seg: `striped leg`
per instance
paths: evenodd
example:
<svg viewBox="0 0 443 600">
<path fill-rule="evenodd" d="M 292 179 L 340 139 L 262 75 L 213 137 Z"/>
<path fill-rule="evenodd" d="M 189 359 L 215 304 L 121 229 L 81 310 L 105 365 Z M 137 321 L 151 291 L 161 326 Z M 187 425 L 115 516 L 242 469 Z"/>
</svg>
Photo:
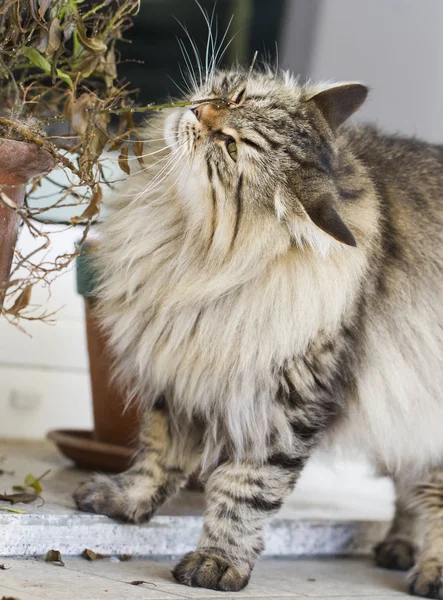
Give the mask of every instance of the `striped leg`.
<svg viewBox="0 0 443 600">
<path fill-rule="evenodd" d="M 137 523 L 149 520 L 166 499 L 177 492 L 187 481 L 190 474 L 197 468 L 200 457 L 195 444 L 189 438 L 186 451 L 175 451 L 166 409 L 162 408 L 153 411 L 142 428 L 139 439 L 140 448 L 134 465 L 126 472 L 113 476 L 98 474 L 79 488 L 74 495 L 75 502 L 80 510 L 102 514 L 115 518 Z"/>
<path fill-rule="evenodd" d="M 263 539 L 264 527 L 269 518 L 277 512 L 286 496 L 290 493 L 301 470 L 303 461 L 300 459 L 277 455 L 263 465 L 256 465 L 244 462 L 240 463 L 228 462 L 217 468 L 209 478 L 206 489 L 207 503 L 203 532 L 197 550 L 187 554 L 175 568 L 173 573 L 178 582 L 191 586 L 196 586 L 225 591 L 238 591 L 247 585 L 255 560 L 263 549 Z"/>
<path fill-rule="evenodd" d="M 374 550 L 375 560 L 378 566 L 388 569 L 407 571 L 413 567 L 415 563 L 415 558 L 418 550 L 418 546 L 417 542 L 419 525 L 416 512 L 410 507 L 411 495 L 414 488 L 402 481 L 394 480 L 397 494 L 395 515 L 390 529 L 384 540 L 377 545 Z"/>
<path fill-rule="evenodd" d="M 413 507 L 417 510 L 422 537 L 422 545 L 417 554 L 416 564 L 409 575 L 409 593 L 413 595 L 443 600 L 443 469 L 440 468 L 431 473 L 428 480 L 416 486 L 414 493 Z"/>
</svg>

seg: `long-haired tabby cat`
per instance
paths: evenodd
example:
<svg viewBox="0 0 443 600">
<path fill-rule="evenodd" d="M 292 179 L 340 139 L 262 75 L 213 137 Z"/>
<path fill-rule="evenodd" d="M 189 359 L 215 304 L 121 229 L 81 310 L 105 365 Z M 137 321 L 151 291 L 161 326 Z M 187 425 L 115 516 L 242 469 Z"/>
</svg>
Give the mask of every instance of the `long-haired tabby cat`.
<svg viewBox="0 0 443 600">
<path fill-rule="evenodd" d="M 370 127 L 341 127 L 366 98 L 368 88 L 356 83 L 323 86 L 301 85 L 287 73 L 235 69 L 211 74 L 195 93 L 196 104 L 157 118 L 146 129 L 154 149 L 148 163 L 113 201 L 111 215 L 103 226 L 98 262 L 101 270 L 100 316 L 116 354 L 117 378 L 126 385 L 129 394 L 145 404 L 146 422 L 141 426 L 139 454 L 132 469 L 113 477 L 98 475 L 75 492 L 80 509 L 137 522 L 149 520 L 164 501 L 178 491 L 201 463 L 208 472 L 205 521 L 198 548 L 184 557 L 173 572 L 182 584 L 232 591 L 244 588 L 263 545 L 263 527 L 282 505 L 315 447 L 333 443 L 366 451 L 381 472 L 392 475 L 398 492 L 397 514 L 388 537 L 376 550 L 377 562 L 389 568 L 411 569 L 410 592 L 443 599 L 443 484 L 437 473 L 443 461 L 443 148 L 415 140 L 387 136 Z M 162 137 L 161 151 L 154 148 L 158 137 Z"/>
</svg>

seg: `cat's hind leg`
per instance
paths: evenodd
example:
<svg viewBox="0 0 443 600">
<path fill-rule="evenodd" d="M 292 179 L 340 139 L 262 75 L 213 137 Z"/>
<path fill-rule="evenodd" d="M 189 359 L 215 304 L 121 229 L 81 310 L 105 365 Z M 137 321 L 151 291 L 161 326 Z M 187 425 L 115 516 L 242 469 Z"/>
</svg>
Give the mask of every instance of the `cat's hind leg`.
<svg viewBox="0 0 443 600">
<path fill-rule="evenodd" d="M 384 540 L 377 545 L 374 549 L 375 562 L 379 566 L 387 569 L 407 571 L 414 566 L 417 549 L 417 516 L 414 510 L 410 507 L 411 487 L 402 485 L 398 480 L 394 482 L 395 484 L 396 494 L 395 515 L 391 526 Z"/>
<path fill-rule="evenodd" d="M 433 471 L 428 481 L 416 486 L 412 500 L 412 504 L 419 516 L 423 539 L 422 547 L 417 556 L 416 564 L 409 575 L 409 592 L 413 595 L 429 598 L 435 598 L 443 600 L 443 470 Z"/>
<path fill-rule="evenodd" d="M 133 466 L 126 472 L 112 476 L 98 474 L 78 488 L 73 497 L 80 510 L 106 515 L 110 517 L 136 523 L 148 521 L 163 503 L 185 485 L 190 474 L 197 468 L 200 456 L 190 440 L 185 452 L 172 451 L 171 430 L 167 410 L 163 408 L 157 408 L 151 413 L 142 427 L 139 437 L 139 451 Z"/>
</svg>

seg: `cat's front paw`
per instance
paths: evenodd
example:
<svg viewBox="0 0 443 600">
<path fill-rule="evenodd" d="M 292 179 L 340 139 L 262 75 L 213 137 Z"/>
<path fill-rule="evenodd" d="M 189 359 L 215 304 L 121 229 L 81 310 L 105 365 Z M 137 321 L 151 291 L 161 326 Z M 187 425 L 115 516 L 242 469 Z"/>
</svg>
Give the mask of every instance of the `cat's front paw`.
<svg viewBox="0 0 443 600">
<path fill-rule="evenodd" d="M 229 560 L 211 552 L 196 551 L 186 554 L 173 571 L 173 575 L 178 582 L 187 586 L 200 587 L 223 591 L 238 591 L 244 588 L 248 583 L 252 569 L 248 566 L 241 566 L 232 564 Z"/>
<path fill-rule="evenodd" d="M 116 480 L 110 477 L 102 475 L 96 475 L 85 483 L 81 484 L 74 494 L 74 500 L 78 508 L 83 511 L 106 515 L 113 518 L 124 518 L 124 505 L 122 496 L 122 492 Z"/>
<path fill-rule="evenodd" d="M 443 600 L 443 563 L 441 559 L 434 558 L 419 562 L 409 575 L 409 593 L 412 595 Z"/>
<path fill-rule="evenodd" d="M 396 537 L 386 539 L 377 545 L 374 550 L 375 560 L 376 564 L 381 567 L 386 569 L 408 571 L 415 565 L 415 558 L 416 548 L 410 541 L 404 538 Z"/>
<path fill-rule="evenodd" d="M 96 475 L 90 480 L 79 487 L 74 494 L 74 500 L 79 510 L 105 515 L 112 518 L 134 523 L 148 522 L 154 513 L 154 507 L 148 493 L 144 494 L 140 497 L 139 491 L 135 486 L 136 481 L 128 473 L 114 476 Z"/>
</svg>

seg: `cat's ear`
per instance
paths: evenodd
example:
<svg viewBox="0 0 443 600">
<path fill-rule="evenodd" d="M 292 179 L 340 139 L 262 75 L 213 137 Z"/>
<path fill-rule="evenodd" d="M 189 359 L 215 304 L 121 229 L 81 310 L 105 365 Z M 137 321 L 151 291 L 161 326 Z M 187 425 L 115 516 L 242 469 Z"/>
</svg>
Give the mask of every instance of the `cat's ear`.
<svg viewBox="0 0 443 600">
<path fill-rule="evenodd" d="M 327 194 L 316 200 L 311 206 L 304 207 L 308 215 L 315 225 L 329 235 L 339 242 L 349 246 L 357 246 L 356 241 L 352 233 L 333 206 L 331 196 Z"/>
<path fill-rule="evenodd" d="M 308 101 L 314 103 L 321 112 L 332 130 L 334 131 L 352 115 L 364 102 L 368 94 L 368 88 L 360 83 L 337 84 L 337 85 L 326 89 L 310 97 Z"/>
</svg>

